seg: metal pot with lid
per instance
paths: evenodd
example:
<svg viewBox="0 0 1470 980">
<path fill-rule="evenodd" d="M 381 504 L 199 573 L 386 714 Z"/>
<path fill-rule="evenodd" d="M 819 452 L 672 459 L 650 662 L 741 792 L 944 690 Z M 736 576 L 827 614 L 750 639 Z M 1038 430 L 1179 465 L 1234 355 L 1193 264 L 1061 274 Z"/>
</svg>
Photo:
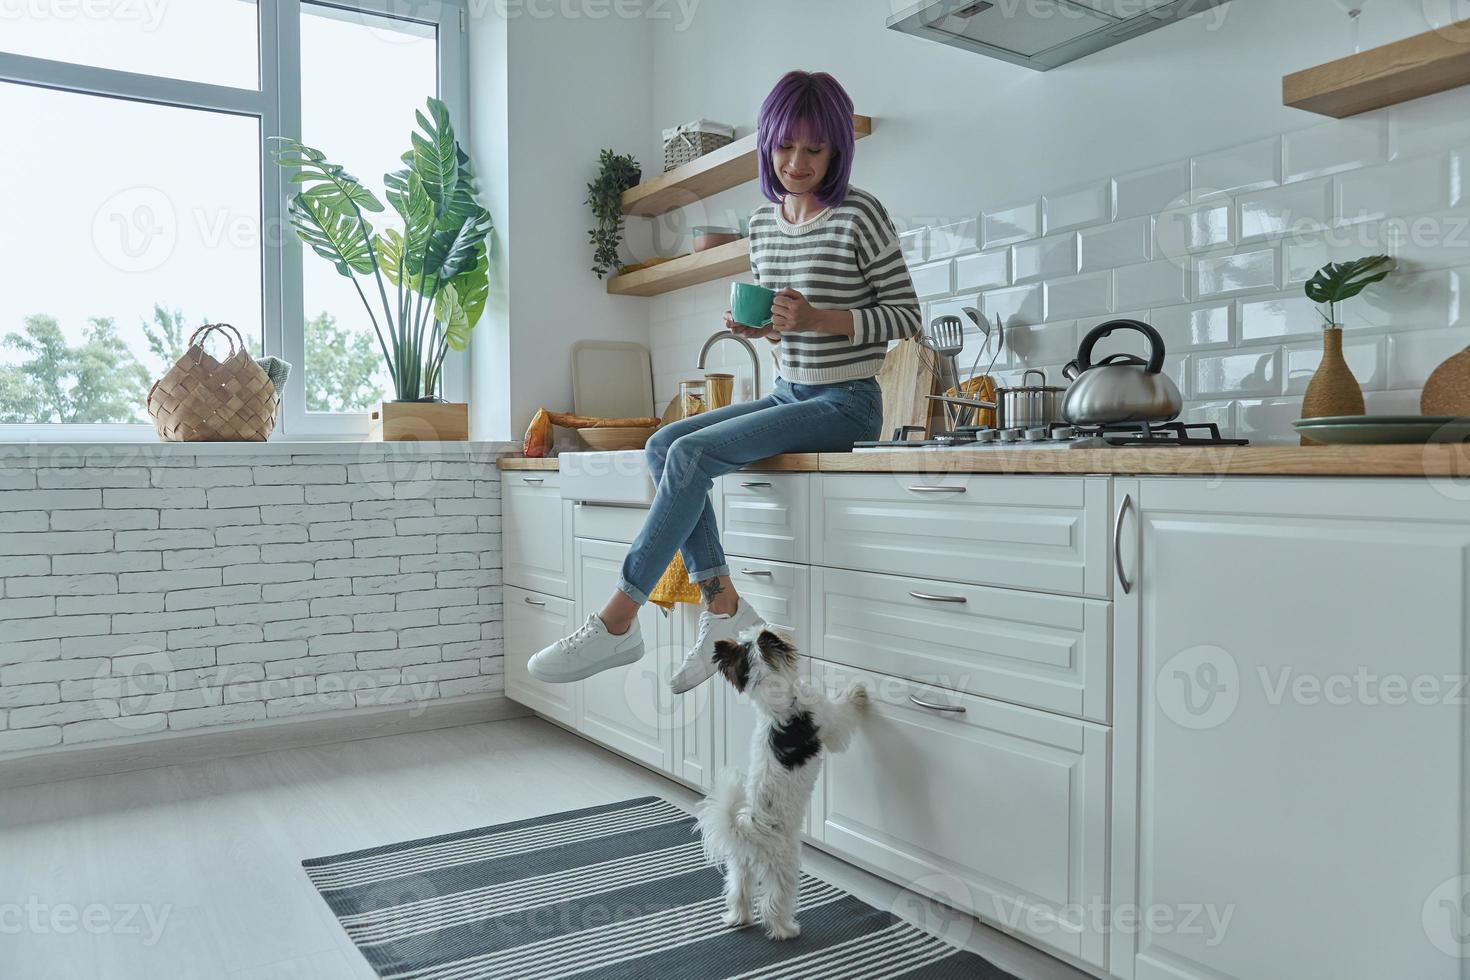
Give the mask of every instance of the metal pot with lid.
<svg viewBox="0 0 1470 980">
<path fill-rule="evenodd" d="M 1039 369 L 1028 369 L 1023 373 L 1021 386 L 998 389 L 996 393 L 998 427 L 1003 428 L 1027 428 L 1047 426 L 1061 421 L 1060 409 L 1066 388 L 1046 385 L 1046 373 Z M 1040 385 L 1026 385 L 1026 381 L 1032 374 L 1040 376 Z"/>
<path fill-rule="evenodd" d="M 1165 351 L 1163 339 L 1154 327 L 1139 320 L 1123 319 L 1104 323 L 1090 331 L 1080 345 L 1077 358 L 1064 368 L 1063 374 L 1073 381 L 1064 399 L 1062 411 L 1067 421 L 1077 425 L 1102 425 L 1131 422 L 1167 422 L 1176 419 L 1183 407 L 1182 396 L 1172 379 L 1162 373 Z M 1096 343 L 1119 329 L 1133 330 L 1143 334 L 1150 344 L 1147 359 L 1131 353 L 1113 354 L 1094 364 L 1092 356 Z"/>
</svg>

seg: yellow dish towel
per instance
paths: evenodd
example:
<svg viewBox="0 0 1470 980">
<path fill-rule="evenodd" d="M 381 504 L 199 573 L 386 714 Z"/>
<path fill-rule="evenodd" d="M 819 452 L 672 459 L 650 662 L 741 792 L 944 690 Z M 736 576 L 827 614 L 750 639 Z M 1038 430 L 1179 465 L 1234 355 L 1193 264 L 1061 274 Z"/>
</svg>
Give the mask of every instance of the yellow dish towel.
<svg viewBox="0 0 1470 980">
<path fill-rule="evenodd" d="M 698 605 L 703 597 L 698 585 L 690 581 L 681 554 L 677 553 L 650 596 L 650 601 L 666 611 L 671 611 L 676 603 L 684 603 Z"/>
</svg>

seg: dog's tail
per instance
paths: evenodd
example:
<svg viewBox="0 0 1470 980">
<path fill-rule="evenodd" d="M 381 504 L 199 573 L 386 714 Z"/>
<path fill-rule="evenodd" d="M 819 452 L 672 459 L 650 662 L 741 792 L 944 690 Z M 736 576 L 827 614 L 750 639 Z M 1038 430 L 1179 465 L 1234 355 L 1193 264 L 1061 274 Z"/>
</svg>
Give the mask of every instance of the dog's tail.
<svg viewBox="0 0 1470 980">
<path fill-rule="evenodd" d="M 728 770 L 721 774 L 712 793 L 697 805 L 697 824 L 702 837 L 703 850 L 706 860 L 713 864 L 723 863 L 739 851 L 748 849 L 749 825 L 748 811 L 742 819 L 741 811 L 746 809 L 747 801 L 743 773 Z"/>
</svg>

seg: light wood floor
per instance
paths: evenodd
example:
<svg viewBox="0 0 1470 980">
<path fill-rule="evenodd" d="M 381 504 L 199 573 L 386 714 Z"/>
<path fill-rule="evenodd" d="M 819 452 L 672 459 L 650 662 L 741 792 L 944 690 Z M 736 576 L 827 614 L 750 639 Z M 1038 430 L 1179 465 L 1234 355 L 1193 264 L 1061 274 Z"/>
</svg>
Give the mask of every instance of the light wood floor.
<svg viewBox="0 0 1470 980">
<path fill-rule="evenodd" d="M 696 794 L 538 719 L 520 719 L 10 789 L 0 795 L 0 977 L 30 980 L 160 980 L 298 978 L 337 980 L 375 977 L 299 869 L 301 859 L 651 794 L 690 806 Z M 807 868 L 872 903 L 929 924 L 1026 980 L 1082 980 L 1084 975 L 976 922 L 924 902 L 862 871 L 808 848 Z"/>
</svg>

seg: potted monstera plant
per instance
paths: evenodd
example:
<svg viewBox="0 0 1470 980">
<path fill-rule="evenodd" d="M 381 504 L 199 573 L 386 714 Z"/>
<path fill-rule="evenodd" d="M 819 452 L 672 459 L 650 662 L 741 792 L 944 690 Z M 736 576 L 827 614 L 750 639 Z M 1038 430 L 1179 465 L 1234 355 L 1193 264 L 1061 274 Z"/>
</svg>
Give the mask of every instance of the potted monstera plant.
<svg viewBox="0 0 1470 980">
<path fill-rule="evenodd" d="M 352 281 L 379 342 L 394 389 L 394 401 L 384 402 L 375 417 L 384 439 L 467 439 L 467 405 L 446 403 L 442 397 L 443 366 L 448 352 L 466 350 L 472 330 L 482 316 L 489 292 L 488 235 L 493 226 L 489 213 L 477 202 L 478 188 L 470 159 L 458 143 L 444 102 L 430 97 L 425 111 L 415 113 L 418 126 L 402 159 L 404 167 L 384 175 L 385 196 L 403 227 L 377 230 L 373 223 L 386 209 L 374 193 L 319 150 L 293 140 L 281 138 L 273 154 L 278 165 L 295 171 L 290 180 L 302 188 L 289 200 L 288 216 L 300 240 Z"/>
</svg>

